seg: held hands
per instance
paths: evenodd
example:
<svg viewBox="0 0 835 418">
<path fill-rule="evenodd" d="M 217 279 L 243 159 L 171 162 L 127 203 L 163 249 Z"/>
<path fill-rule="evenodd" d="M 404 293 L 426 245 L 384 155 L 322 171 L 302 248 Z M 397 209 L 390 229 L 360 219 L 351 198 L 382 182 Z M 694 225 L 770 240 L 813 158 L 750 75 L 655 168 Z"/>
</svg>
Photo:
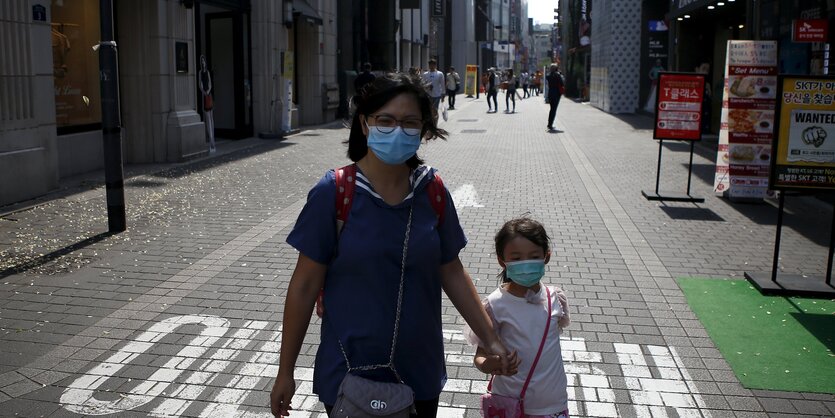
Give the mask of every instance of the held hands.
<svg viewBox="0 0 835 418">
<path fill-rule="evenodd" d="M 508 368 L 506 372 L 503 371 L 502 364 L 502 357 L 498 355 L 486 355 L 483 361 L 478 368 L 483 372 L 487 374 L 508 376 L 515 375 L 518 371 L 518 367 L 521 361 L 518 357 L 517 352 L 515 351 L 506 356 L 508 364 Z"/>
<path fill-rule="evenodd" d="M 487 346 L 485 359 L 480 368 L 483 372 L 496 375 L 504 375 L 509 376 L 518 373 L 518 367 L 521 362 L 516 351 L 510 352 L 498 339 Z"/>
<path fill-rule="evenodd" d="M 291 406 L 291 400 L 295 392 L 295 382 L 292 375 L 290 376 L 284 376 L 279 372 L 275 380 L 270 396 L 271 411 L 274 417 L 285 416 L 289 416 L 289 411 L 293 409 Z"/>
</svg>

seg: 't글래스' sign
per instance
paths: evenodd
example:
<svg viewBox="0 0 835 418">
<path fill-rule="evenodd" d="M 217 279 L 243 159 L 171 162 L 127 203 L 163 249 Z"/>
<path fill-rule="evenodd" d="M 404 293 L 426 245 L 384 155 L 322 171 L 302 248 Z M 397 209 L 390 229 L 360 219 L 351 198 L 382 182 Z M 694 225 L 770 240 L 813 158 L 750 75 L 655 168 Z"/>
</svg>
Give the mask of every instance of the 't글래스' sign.
<svg viewBox="0 0 835 418">
<path fill-rule="evenodd" d="M 654 139 L 691 140 L 701 140 L 701 122 L 704 93 L 705 78 L 703 74 L 663 73 L 659 74 L 656 110 L 656 118 L 654 132 Z"/>
</svg>

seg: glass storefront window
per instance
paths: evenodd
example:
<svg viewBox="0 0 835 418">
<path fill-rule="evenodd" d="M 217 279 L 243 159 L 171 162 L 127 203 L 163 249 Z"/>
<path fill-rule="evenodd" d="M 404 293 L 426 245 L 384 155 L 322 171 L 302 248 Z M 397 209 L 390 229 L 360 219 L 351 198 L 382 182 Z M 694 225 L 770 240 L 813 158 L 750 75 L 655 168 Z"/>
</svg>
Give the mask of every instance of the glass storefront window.
<svg viewBox="0 0 835 418">
<path fill-rule="evenodd" d="M 101 112 L 98 53 L 91 48 L 100 41 L 99 0 L 51 0 L 52 20 L 51 29 L 56 120 L 59 134 L 90 129 L 96 129 L 101 122 Z"/>
</svg>

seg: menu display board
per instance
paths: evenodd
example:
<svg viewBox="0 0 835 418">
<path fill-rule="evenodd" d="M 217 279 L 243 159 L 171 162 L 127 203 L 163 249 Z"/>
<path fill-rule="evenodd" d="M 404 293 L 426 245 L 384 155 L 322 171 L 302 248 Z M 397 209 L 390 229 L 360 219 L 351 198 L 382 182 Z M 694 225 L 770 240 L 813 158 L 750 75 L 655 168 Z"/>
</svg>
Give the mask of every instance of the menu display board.
<svg viewBox="0 0 835 418">
<path fill-rule="evenodd" d="M 773 149 L 774 154 L 769 185 L 773 189 L 782 190 L 835 189 L 835 76 L 793 76 L 779 76 L 778 117 Z"/>
<path fill-rule="evenodd" d="M 701 122 L 705 80 L 704 75 L 700 74 L 666 73 L 661 72 L 659 76 L 657 99 L 656 105 L 654 135 L 654 139 L 693 140 L 701 140 Z"/>
<path fill-rule="evenodd" d="M 746 198 L 764 198 L 768 193 L 768 183 L 777 90 L 777 41 L 733 41 L 728 41 L 726 61 L 721 128 L 720 133 L 714 189 L 720 195 L 728 191 L 729 197 Z"/>
</svg>

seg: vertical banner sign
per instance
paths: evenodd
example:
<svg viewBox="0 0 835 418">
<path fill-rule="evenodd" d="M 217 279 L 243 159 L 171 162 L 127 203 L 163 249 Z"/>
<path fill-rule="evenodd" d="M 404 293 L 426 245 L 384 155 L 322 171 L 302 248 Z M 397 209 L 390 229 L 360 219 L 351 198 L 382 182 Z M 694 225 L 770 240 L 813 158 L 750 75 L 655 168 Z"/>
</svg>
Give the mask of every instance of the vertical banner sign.
<svg viewBox="0 0 835 418">
<path fill-rule="evenodd" d="M 477 88 L 477 81 L 478 65 L 466 65 L 465 81 L 464 90 L 464 94 L 470 96 L 475 96 Z"/>
<path fill-rule="evenodd" d="M 703 74 L 662 73 L 659 76 L 654 133 L 654 139 L 691 140 L 701 140 L 701 121 L 705 79 Z"/>
<path fill-rule="evenodd" d="M 714 189 L 718 195 L 724 195 L 726 191 L 730 197 L 743 198 L 764 198 L 767 194 L 777 88 L 777 41 L 728 41 L 723 98 L 722 117 Z"/>
<path fill-rule="evenodd" d="M 835 77 L 795 76 L 780 76 L 779 89 L 777 132 L 774 142 L 774 156 L 771 169 L 770 188 L 779 190 L 794 189 L 835 189 Z"/>
</svg>

